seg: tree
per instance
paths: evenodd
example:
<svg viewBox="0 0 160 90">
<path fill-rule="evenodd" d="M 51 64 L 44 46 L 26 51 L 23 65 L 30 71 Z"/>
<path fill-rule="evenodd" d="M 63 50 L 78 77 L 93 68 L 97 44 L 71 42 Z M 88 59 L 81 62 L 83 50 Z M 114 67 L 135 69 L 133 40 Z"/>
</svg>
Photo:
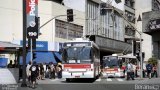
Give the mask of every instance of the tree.
<svg viewBox="0 0 160 90">
<path fill-rule="evenodd" d="M 153 56 L 152 57 L 148 59 L 148 63 L 152 64 L 153 65 L 157 65 L 158 61 L 157 63 L 157 58 Z"/>
</svg>

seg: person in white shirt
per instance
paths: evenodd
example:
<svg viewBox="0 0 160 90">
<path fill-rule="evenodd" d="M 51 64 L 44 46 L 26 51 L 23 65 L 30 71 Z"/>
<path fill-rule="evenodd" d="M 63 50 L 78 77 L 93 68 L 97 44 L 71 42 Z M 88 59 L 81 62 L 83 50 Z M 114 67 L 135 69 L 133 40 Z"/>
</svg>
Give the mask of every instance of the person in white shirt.
<svg viewBox="0 0 160 90">
<path fill-rule="evenodd" d="M 131 62 L 130 61 L 127 65 L 127 69 L 126 67 L 127 71 L 127 79 L 128 81 L 131 77 L 132 79 L 133 80 L 134 80 L 133 71 L 133 66 Z"/>
<path fill-rule="evenodd" d="M 30 69 L 32 62 L 31 64 L 31 60 L 28 65 L 27 63 L 26 72 L 29 84 L 29 88 L 31 84 L 31 73 Z"/>
<path fill-rule="evenodd" d="M 44 72 L 44 76 L 43 76 L 45 79 L 47 69 L 46 68 L 46 63 L 43 63 Z"/>
</svg>

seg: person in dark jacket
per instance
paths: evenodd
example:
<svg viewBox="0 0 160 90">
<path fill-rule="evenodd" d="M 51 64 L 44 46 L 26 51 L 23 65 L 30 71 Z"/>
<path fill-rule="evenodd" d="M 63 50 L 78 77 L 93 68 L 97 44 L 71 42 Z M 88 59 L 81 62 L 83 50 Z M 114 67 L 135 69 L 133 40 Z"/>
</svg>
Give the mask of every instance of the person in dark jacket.
<svg viewBox="0 0 160 90">
<path fill-rule="evenodd" d="M 38 67 L 37 66 L 35 60 L 30 68 L 31 74 L 31 75 L 32 88 L 35 88 L 36 81 L 37 75 L 39 71 Z"/>
<path fill-rule="evenodd" d="M 149 63 L 146 65 L 147 75 L 150 80 L 151 76 L 152 68 L 153 68 L 151 64 Z"/>
</svg>

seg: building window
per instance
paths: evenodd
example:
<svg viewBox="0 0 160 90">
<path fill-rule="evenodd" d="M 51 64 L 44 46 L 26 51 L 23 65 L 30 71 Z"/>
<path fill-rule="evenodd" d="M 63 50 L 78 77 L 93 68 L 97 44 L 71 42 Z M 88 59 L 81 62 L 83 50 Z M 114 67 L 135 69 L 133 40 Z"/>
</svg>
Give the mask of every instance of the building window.
<svg viewBox="0 0 160 90">
<path fill-rule="evenodd" d="M 56 18 L 56 25 L 55 23 L 56 29 L 55 30 L 56 34 L 55 35 L 56 37 L 66 39 L 68 36 L 68 40 L 69 38 L 70 40 L 75 38 L 79 38 L 82 37 L 83 33 L 83 26 L 78 25 L 70 23 L 68 23 L 64 21 L 58 20 Z"/>
<path fill-rule="evenodd" d="M 126 10 L 125 11 L 125 16 L 127 17 L 128 21 L 129 21 L 135 24 L 135 14 L 132 13 Z"/>
<path fill-rule="evenodd" d="M 129 7 L 134 9 L 135 5 L 135 1 L 133 0 L 125 0 L 125 5 Z"/>
<path fill-rule="evenodd" d="M 134 37 L 135 35 L 135 29 L 134 31 L 132 27 L 131 29 L 131 27 L 127 25 L 126 27 L 125 25 L 125 35 L 132 36 Z"/>
<path fill-rule="evenodd" d="M 152 9 L 153 11 L 160 10 L 160 1 L 158 0 L 152 0 Z"/>
</svg>

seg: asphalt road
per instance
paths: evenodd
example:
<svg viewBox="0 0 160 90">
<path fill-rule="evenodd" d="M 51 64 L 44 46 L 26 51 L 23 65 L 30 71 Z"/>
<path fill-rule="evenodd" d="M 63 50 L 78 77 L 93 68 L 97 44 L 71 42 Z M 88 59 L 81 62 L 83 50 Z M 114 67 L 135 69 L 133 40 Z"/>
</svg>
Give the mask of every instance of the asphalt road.
<svg viewBox="0 0 160 90">
<path fill-rule="evenodd" d="M 146 78 L 142 80 L 137 78 L 138 79 L 126 81 L 125 79 L 121 78 L 104 78 L 102 79 L 98 79 L 94 81 L 89 81 L 89 79 L 79 80 L 74 80 L 71 82 L 67 82 L 63 79 L 55 79 L 49 80 L 51 79 L 42 80 L 38 80 L 38 86 L 37 84 L 35 89 L 34 89 L 27 87 L 20 87 L 21 83 L 18 83 L 18 85 L 12 86 L 10 86 L 4 85 L 0 87 L 0 90 L 160 90 L 160 78 L 154 78 L 150 79 Z M 14 87 L 16 88 L 13 88 Z"/>
</svg>

